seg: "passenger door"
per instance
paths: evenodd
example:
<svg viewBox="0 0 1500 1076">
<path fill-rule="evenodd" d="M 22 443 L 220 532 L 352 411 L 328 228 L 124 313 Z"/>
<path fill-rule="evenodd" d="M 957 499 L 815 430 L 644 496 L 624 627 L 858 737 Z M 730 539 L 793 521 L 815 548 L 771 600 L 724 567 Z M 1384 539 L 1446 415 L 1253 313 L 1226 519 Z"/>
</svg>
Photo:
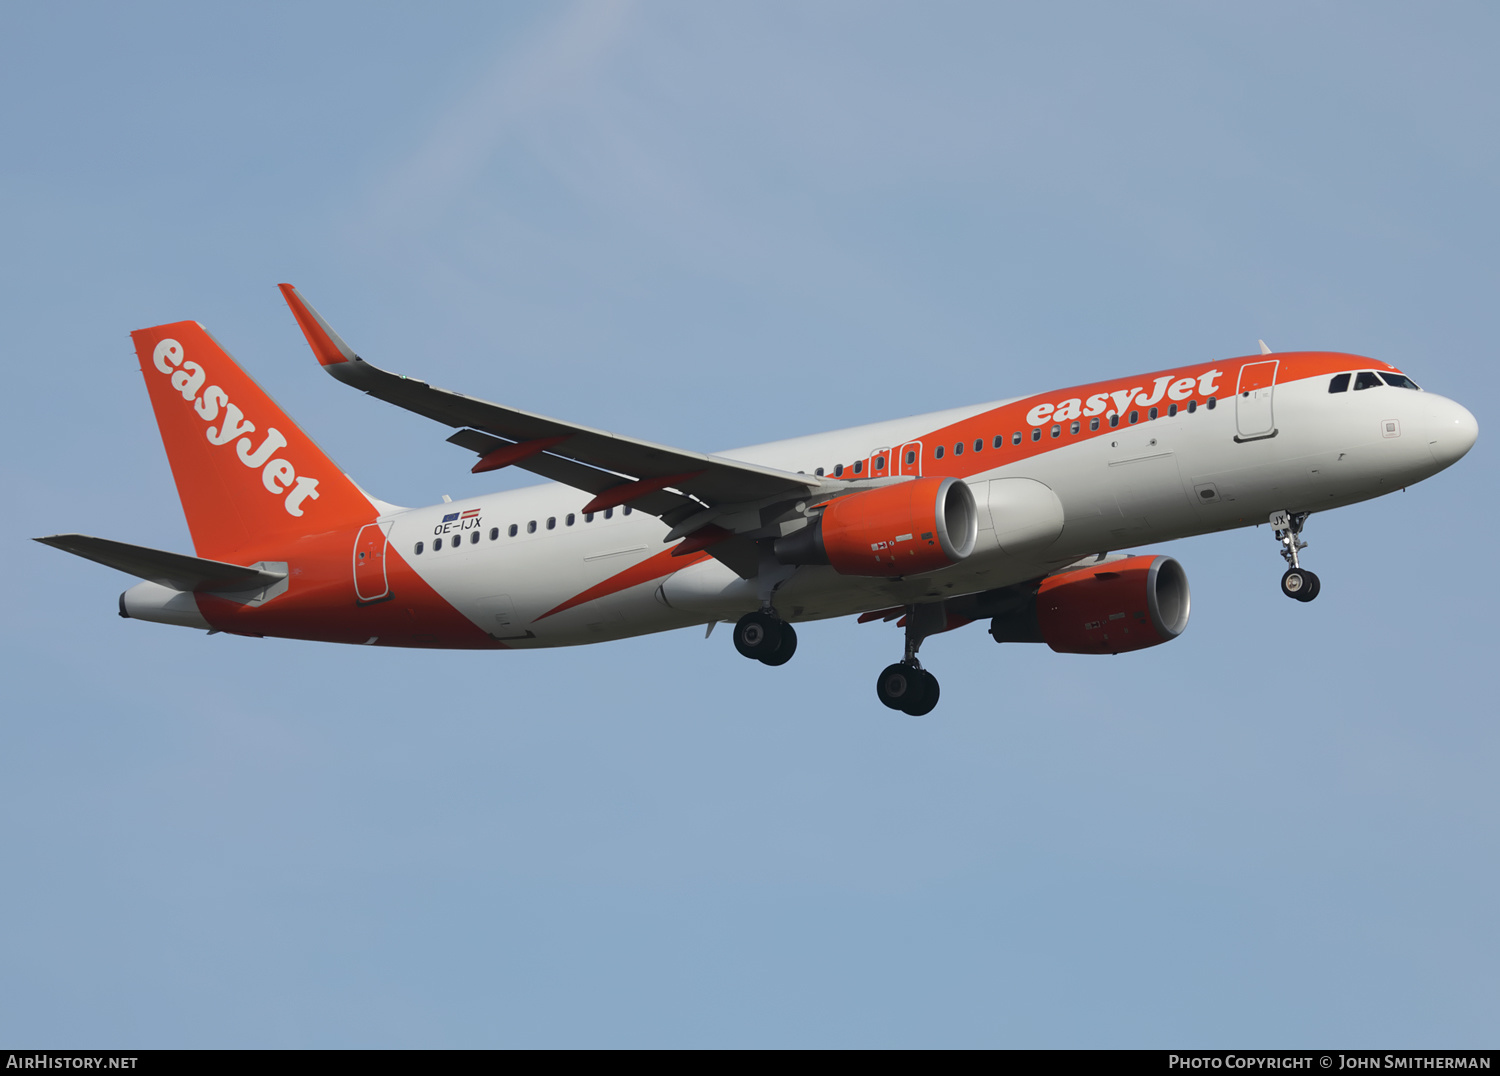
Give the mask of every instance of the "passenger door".
<svg viewBox="0 0 1500 1076">
<path fill-rule="evenodd" d="M 1244 364 L 1240 369 L 1236 395 L 1236 408 L 1237 442 L 1267 438 L 1276 435 L 1273 410 L 1273 395 L 1279 359 Z"/>
<path fill-rule="evenodd" d="M 361 528 L 357 534 L 353 557 L 353 573 L 357 604 L 368 604 L 384 600 L 390 597 L 385 558 L 390 523 L 372 523 Z"/>
</svg>

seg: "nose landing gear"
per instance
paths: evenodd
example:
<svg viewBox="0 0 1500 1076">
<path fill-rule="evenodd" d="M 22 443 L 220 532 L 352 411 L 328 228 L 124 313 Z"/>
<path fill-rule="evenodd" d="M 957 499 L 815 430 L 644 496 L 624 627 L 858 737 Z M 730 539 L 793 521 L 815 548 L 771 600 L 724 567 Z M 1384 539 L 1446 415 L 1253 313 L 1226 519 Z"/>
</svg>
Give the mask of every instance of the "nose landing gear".
<svg viewBox="0 0 1500 1076">
<path fill-rule="evenodd" d="M 1283 510 L 1271 514 L 1269 521 L 1275 536 L 1282 546 L 1281 555 L 1290 567 L 1281 578 L 1281 592 L 1291 598 L 1304 602 L 1315 600 L 1320 591 L 1320 581 L 1316 574 L 1300 567 L 1298 555 L 1300 550 L 1306 548 L 1308 543 L 1301 540 L 1300 536 L 1309 513 L 1304 512 L 1294 513 Z"/>
</svg>

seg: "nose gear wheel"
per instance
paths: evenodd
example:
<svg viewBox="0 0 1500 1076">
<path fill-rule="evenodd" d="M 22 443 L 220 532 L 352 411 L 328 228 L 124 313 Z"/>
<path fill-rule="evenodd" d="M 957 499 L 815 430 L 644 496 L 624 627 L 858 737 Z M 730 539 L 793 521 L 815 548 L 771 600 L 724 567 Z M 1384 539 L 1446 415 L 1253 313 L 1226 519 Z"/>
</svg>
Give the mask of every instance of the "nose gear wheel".
<svg viewBox="0 0 1500 1076">
<path fill-rule="evenodd" d="M 1309 602 L 1316 598 L 1320 589 L 1320 582 L 1316 574 L 1302 568 L 1293 568 L 1287 570 L 1281 578 L 1281 591 L 1287 596 L 1303 602 Z"/>
</svg>

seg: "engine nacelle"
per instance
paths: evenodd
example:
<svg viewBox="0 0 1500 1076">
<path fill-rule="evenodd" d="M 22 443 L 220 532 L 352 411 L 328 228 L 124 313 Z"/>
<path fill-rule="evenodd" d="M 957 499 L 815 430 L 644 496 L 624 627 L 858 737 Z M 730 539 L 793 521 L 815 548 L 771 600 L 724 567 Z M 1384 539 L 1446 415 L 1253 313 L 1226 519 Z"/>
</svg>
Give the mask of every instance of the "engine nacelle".
<svg viewBox="0 0 1500 1076">
<path fill-rule="evenodd" d="M 1115 654 L 1148 648 L 1175 639 L 1185 629 L 1190 613 L 1190 593 L 1185 571 L 1172 557 L 1146 555 L 1111 561 L 1045 578 L 1031 601 L 993 619 L 990 630 L 997 642 L 1044 642 L 1059 653 Z"/>
<path fill-rule="evenodd" d="M 968 486 L 961 479 L 933 477 L 915 479 L 844 496 L 829 502 L 809 527 L 774 542 L 774 554 L 784 564 L 827 564 L 843 575 L 891 577 L 914 575 L 938 570 L 966 559 L 974 550 L 978 528 L 977 502 Z"/>
</svg>

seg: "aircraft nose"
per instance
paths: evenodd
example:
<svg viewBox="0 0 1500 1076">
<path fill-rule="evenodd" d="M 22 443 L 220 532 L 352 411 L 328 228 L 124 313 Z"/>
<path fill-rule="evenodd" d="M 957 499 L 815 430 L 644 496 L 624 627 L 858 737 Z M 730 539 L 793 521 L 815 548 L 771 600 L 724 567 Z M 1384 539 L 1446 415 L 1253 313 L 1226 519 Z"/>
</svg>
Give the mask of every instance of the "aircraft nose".
<svg viewBox="0 0 1500 1076">
<path fill-rule="evenodd" d="M 1466 408 L 1454 401 L 1445 399 L 1434 418 L 1429 435 L 1429 445 L 1433 458 L 1438 465 L 1445 468 L 1456 462 L 1466 454 L 1477 440 L 1478 430 L 1477 420 Z"/>
</svg>

